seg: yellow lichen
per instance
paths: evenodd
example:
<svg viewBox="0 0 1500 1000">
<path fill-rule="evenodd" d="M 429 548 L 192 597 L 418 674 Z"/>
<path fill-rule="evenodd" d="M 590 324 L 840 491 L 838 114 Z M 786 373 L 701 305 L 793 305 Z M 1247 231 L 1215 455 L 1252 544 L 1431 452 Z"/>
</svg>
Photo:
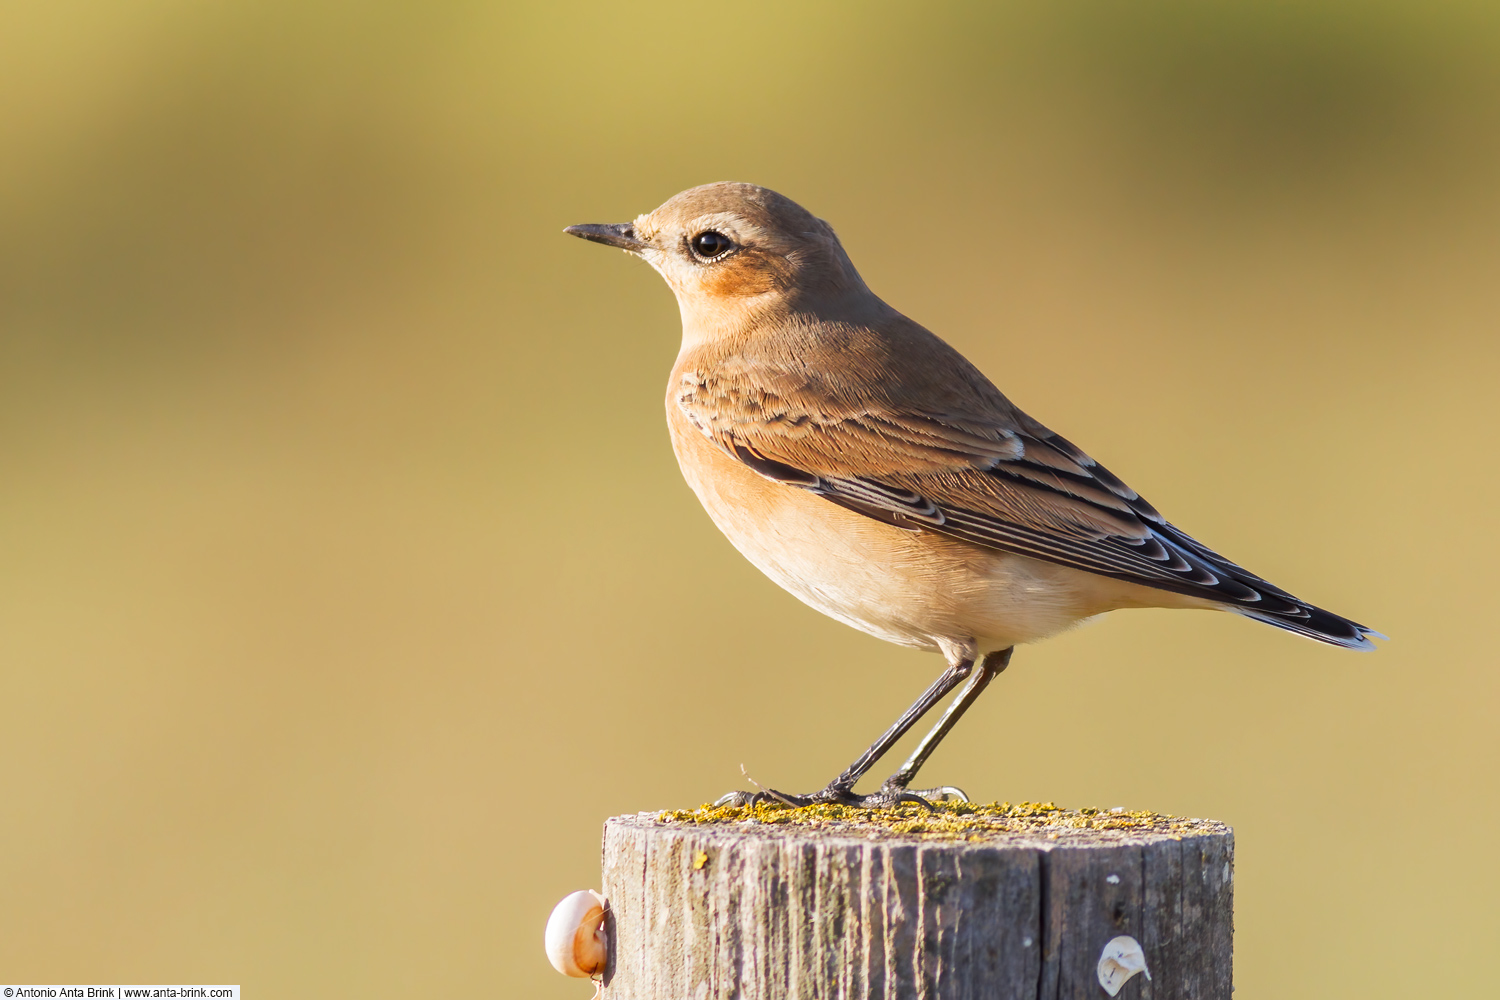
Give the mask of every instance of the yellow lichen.
<svg viewBox="0 0 1500 1000">
<path fill-rule="evenodd" d="M 656 817 L 659 823 L 674 825 L 756 824 L 807 827 L 853 833 L 912 835 L 927 838 L 981 840 L 988 834 L 1028 834 L 1054 840 L 1091 831 L 1114 831 L 1127 835 L 1164 835 L 1175 838 L 1224 830 L 1217 822 L 1169 816 L 1148 811 L 1112 810 L 1094 808 L 1066 809 L 1051 803 L 936 803 L 932 811 L 918 804 L 905 804 L 893 808 L 873 810 L 830 804 L 795 807 L 773 802 L 746 806 L 701 806 L 696 809 L 663 811 Z"/>
</svg>

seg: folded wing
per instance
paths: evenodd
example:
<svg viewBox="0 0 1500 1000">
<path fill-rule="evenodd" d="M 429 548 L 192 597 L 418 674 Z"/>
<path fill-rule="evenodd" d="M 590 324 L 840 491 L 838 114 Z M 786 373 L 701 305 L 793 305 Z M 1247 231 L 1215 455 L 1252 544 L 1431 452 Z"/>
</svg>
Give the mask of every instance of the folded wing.
<svg viewBox="0 0 1500 1000">
<path fill-rule="evenodd" d="M 1373 648 L 1368 628 L 1308 604 L 1220 556 L 1169 524 L 1147 501 L 1072 444 L 1013 408 L 982 414 L 930 412 L 872 401 L 830 402 L 827 393 L 803 394 L 737 373 L 731 378 L 689 372 L 684 376 L 676 402 L 694 426 L 728 454 L 768 479 L 815 493 L 836 504 L 903 529 L 936 531 L 974 544 L 1022 554 L 1106 576 L 1223 603 L 1226 608 L 1315 639 L 1352 648 Z"/>
</svg>

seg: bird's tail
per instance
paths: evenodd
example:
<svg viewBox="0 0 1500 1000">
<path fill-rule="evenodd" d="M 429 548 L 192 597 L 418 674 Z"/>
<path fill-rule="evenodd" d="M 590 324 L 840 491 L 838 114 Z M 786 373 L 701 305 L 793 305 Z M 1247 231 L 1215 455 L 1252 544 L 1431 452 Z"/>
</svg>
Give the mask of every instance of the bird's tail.
<svg viewBox="0 0 1500 1000">
<path fill-rule="evenodd" d="M 1317 640 L 1350 649 L 1375 650 L 1372 638 L 1385 640 L 1389 637 L 1370 628 L 1317 607 L 1298 602 L 1306 615 L 1286 615 L 1265 613 L 1241 606 L 1226 605 L 1226 609 L 1256 620 Z"/>
</svg>

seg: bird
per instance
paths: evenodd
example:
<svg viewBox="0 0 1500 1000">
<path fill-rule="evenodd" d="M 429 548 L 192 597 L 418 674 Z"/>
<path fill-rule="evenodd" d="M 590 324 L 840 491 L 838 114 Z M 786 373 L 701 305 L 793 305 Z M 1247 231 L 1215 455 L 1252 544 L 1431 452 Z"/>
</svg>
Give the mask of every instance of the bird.
<svg viewBox="0 0 1500 1000">
<path fill-rule="evenodd" d="M 1022 411 L 956 349 L 882 300 L 865 284 L 831 226 L 787 197 L 751 183 L 719 182 L 687 189 L 629 223 L 569 225 L 563 232 L 641 257 L 665 279 L 679 303 L 683 337 L 664 400 L 671 443 L 683 475 L 718 530 L 765 575 L 816 610 L 883 640 L 943 655 L 946 669 L 893 724 L 823 789 L 803 794 L 765 788 L 727 793 L 716 805 L 743 806 L 774 800 L 792 806 L 836 804 L 872 809 L 968 798 L 956 786 L 911 787 L 935 748 L 1022 645 L 1040 641 L 1110 610 L 1153 607 L 1228 611 L 1336 646 L 1368 651 L 1381 633 L 1304 601 L 1216 553 L 1168 522 L 1150 503 L 1082 450 Z M 962 687 L 906 761 L 871 793 L 857 793 L 854 786 L 920 719 Z"/>
</svg>

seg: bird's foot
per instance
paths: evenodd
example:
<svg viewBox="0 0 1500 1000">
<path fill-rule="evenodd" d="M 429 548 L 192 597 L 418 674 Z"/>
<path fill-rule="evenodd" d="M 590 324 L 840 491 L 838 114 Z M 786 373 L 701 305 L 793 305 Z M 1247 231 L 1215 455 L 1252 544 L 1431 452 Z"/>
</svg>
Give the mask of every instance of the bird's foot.
<svg viewBox="0 0 1500 1000">
<path fill-rule="evenodd" d="M 879 789 L 869 794 L 860 794 L 836 782 L 819 791 L 803 795 L 787 793 L 768 788 L 761 788 L 755 792 L 739 791 L 730 792 L 716 800 L 712 805 L 739 807 L 752 806 L 763 803 L 780 803 L 790 806 L 799 807 L 823 804 L 836 804 L 865 809 L 885 809 L 908 803 L 917 804 L 933 810 L 933 801 L 970 801 L 961 789 L 951 786 L 941 786 L 929 789 L 911 790 L 898 783 L 888 780 Z"/>
<path fill-rule="evenodd" d="M 955 786 L 939 786 L 934 788 L 914 790 L 907 790 L 907 794 L 916 795 L 929 802 L 962 802 L 967 803 L 972 801 L 963 790 Z"/>
</svg>

